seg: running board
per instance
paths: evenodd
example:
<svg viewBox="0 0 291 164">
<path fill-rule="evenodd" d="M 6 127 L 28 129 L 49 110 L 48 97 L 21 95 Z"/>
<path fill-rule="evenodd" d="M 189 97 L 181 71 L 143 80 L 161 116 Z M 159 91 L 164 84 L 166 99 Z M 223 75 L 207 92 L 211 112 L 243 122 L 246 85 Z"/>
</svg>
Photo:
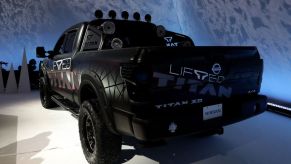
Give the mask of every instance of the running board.
<svg viewBox="0 0 291 164">
<path fill-rule="evenodd" d="M 76 118 L 78 118 L 79 114 L 79 108 L 76 106 L 72 105 L 72 103 L 68 100 L 67 100 L 62 97 L 58 95 L 55 95 L 51 96 L 51 99 L 58 105 L 68 111 L 72 113 L 72 115 Z"/>
</svg>

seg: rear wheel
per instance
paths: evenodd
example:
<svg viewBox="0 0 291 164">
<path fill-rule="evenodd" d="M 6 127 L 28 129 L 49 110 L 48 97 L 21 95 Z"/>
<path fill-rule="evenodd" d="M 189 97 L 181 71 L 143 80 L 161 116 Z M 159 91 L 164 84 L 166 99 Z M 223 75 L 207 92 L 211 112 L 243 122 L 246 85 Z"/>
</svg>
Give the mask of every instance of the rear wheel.
<svg viewBox="0 0 291 164">
<path fill-rule="evenodd" d="M 90 100 L 88 101 L 84 101 L 81 106 L 80 110 L 79 121 L 79 131 L 82 148 L 87 161 L 91 164 L 109 164 L 114 162 L 118 159 L 121 149 L 121 144 L 122 140 L 121 136 L 114 134 L 108 130 L 101 116 L 100 111 L 100 107 L 98 104 L 97 100 Z"/>
<path fill-rule="evenodd" d="M 51 97 L 52 95 L 48 85 L 45 81 L 44 77 L 42 77 L 41 79 L 40 77 L 39 85 L 40 93 L 40 97 L 41 103 L 44 108 L 49 109 L 55 107 L 57 107 L 57 104 L 52 101 Z"/>
</svg>

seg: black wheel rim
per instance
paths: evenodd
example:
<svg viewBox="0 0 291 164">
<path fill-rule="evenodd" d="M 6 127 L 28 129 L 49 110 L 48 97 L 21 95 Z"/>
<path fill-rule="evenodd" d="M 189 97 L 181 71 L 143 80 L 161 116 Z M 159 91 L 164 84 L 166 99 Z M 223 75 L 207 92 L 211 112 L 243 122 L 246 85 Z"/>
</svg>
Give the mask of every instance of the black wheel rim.
<svg viewBox="0 0 291 164">
<path fill-rule="evenodd" d="M 93 123 L 90 116 L 86 115 L 88 116 L 85 116 L 84 120 L 84 124 L 82 125 L 84 125 L 83 130 L 84 128 L 83 132 L 85 144 L 87 148 L 88 152 L 93 153 L 95 149 L 95 145 L 96 141 L 94 133 L 94 130 Z"/>
</svg>

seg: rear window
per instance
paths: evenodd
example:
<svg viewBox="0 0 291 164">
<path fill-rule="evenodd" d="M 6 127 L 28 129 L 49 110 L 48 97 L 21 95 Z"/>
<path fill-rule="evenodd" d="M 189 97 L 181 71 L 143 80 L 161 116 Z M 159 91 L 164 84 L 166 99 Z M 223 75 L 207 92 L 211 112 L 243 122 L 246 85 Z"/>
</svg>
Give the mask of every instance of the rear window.
<svg viewBox="0 0 291 164">
<path fill-rule="evenodd" d="M 96 29 L 97 28 L 93 26 L 89 26 L 86 32 L 85 36 L 85 40 L 83 50 L 84 51 L 97 50 L 99 48 L 101 40 L 102 35 L 100 31 Z"/>
<path fill-rule="evenodd" d="M 164 40 L 163 38 L 159 38 L 156 33 L 156 26 L 152 24 L 143 22 L 125 21 L 116 21 L 115 24 L 116 30 L 114 34 L 112 35 L 108 35 L 104 36 L 103 41 L 102 49 L 111 49 L 111 41 L 115 38 L 122 40 L 123 44 L 123 48 L 132 47 L 156 46 L 163 46 L 164 44 Z M 95 28 L 95 30 L 99 30 L 96 28 L 99 26 L 95 25 L 92 25 L 91 28 Z"/>
<path fill-rule="evenodd" d="M 65 44 L 63 48 L 64 48 L 64 53 L 71 53 L 73 50 L 74 41 L 77 33 L 77 31 L 71 31 L 73 32 L 69 32 L 66 36 L 65 40 Z"/>
<path fill-rule="evenodd" d="M 157 28 L 154 24 L 150 23 L 135 21 L 114 20 L 115 30 L 114 34 L 110 35 L 103 35 L 101 31 L 100 26 L 105 21 L 97 20 L 90 24 L 87 32 L 84 50 L 97 50 L 98 48 L 103 49 L 110 49 L 115 46 L 117 48 L 141 47 L 156 46 L 179 47 L 190 46 L 194 45 L 192 41 L 189 37 L 172 32 L 168 31 L 165 31 L 165 37 L 158 37 Z M 114 44 L 116 40 L 118 41 L 118 44 Z M 120 39 L 123 42 L 120 45 Z"/>
</svg>

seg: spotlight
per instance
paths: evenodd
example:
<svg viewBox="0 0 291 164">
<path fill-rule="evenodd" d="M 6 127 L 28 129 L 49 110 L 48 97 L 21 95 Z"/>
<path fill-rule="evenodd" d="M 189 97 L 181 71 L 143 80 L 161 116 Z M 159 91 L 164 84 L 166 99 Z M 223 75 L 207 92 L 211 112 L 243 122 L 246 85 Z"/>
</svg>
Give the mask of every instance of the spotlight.
<svg viewBox="0 0 291 164">
<path fill-rule="evenodd" d="M 102 24 L 103 32 L 105 34 L 109 34 L 110 35 L 115 33 L 116 27 L 115 29 L 115 24 L 113 22 L 107 21 Z"/>
<path fill-rule="evenodd" d="M 133 15 L 133 18 L 137 21 L 141 20 L 140 19 L 140 14 L 137 12 L 136 11 Z"/>
<path fill-rule="evenodd" d="M 116 17 L 116 12 L 114 10 L 110 10 L 108 14 L 108 15 L 111 19 L 115 19 Z"/>
<path fill-rule="evenodd" d="M 103 16 L 103 12 L 100 10 L 96 10 L 95 12 L 95 16 L 97 19 L 101 19 Z"/>
<path fill-rule="evenodd" d="M 157 30 L 156 33 L 158 37 L 164 37 L 166 34 L 166 30 L 162 25 L 158 25 L 160 26 L 157 26 Z"/>
<path fill-rule="evenodd" d="M 128 20 L 129 14 L 127 11 L 123 11 L 121 14 L 122 18 L 126 20 Z"/>
<path fill-rule="evenodd" d="M 150 14 L 146 14 L 145 17 L 145 21 L 149 23 L 150 23 L 152 18 Z"/>
<path fill-rule="evenodd" d="M 117 38 L 115 38 L 111 41 L 111 45 L 112 49 L 119 49 L 123 47 L 123 43 L 121 39 Z"/>
<path fill-rule="evenodd" d="M 183 47 L 191 47 L 192 45 L 190 41 L 186 41 L 183 43 Z"/>
</svg>

